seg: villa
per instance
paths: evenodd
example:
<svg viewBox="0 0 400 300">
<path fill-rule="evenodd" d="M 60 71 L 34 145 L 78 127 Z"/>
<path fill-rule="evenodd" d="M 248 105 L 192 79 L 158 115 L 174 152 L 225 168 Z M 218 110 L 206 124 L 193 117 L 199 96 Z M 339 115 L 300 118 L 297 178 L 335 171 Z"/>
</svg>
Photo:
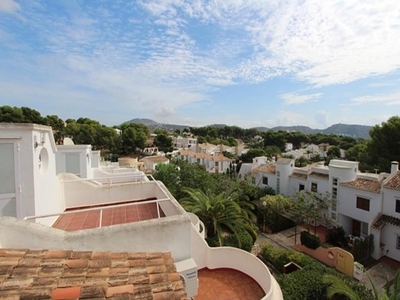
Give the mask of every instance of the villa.
<svg viewBox="0 0 400 300">
<path fill-rule="evenodd" d="M 74 145 L 69 143 L 59 146 L 55 144 L 51 127 L 33 124 L 18 124 L 0 123 L 0 298 L 17 299 L 47 298 L 56 299 L 117 299 L 122 295 L 136 299 L 232 299 L 232 292 L 242 299 L 283 300 L 280 287 L 266 266 L 254 255 L 239 249 L 228 247 L 209 248 L 205 240 L 204 226 L 197 216 L 186 212 L 162 183 L 136 169 L 116 167 L 112 165 L 102 166 L 99 153 L 92 150 L 90 145 Z M 234 286 L 235 290 L 226 291 L 225 287 Z"/>
<path fill-rule="evenodd" d="M 280 158 L 276 161 L 269 162 L 266 157 L 259 157 L 253 159 L 253 164 L 243 164 L 238 176 L 243 178 L 246 174 L 252 177 L 256 185 L 262 188 L 271 187 L 279 194 L 290 196 L 302 191 L 306 191 L 321 195 L 330 195 L 334 201 L 331 208 L 325 213 L 343 227 L 350 239 L 361 238 L 374 234 L 374 251 L 371 257 L 378 259 L 385 256 L 400 262 L 400 173 L 397 161 L 393 161 L 390 173 L 373 174 L 369 173 L 361 173 L 358 168 L 358 162 L 347 161 L 334 159 L 330 161 L 329 166 L 321 164 L 300 168 L 294 167 L 294 159 Z"/>
</svg>

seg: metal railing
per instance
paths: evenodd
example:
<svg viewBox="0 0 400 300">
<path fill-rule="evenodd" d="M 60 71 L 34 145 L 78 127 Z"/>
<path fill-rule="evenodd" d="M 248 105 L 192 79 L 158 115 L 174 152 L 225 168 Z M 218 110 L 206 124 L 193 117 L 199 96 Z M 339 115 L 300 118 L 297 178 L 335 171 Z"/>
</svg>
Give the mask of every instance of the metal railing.
<svg viewBox="0 0 400 300">
<path fill-rule="evenodd" d="M 133 200 L 130 201 L 138 201 L 133 203 L 121 204 L 109 205 L 105 206 L 80 209 L 51 214 L 47 214 L 35 216 L 28 216 L 22 219 L 25 220 L 34 220 L 43 218 L 56 217 L 72 214 L 88 212 L 95 211 L 100 211 L 100 215 L 99 218 L 100 222 L 98 227 L 102 227 L 102 224 L 103 210 L 125 207 L 143 205 L 154 203 L 156 203 L 157 211 L 157 218 L 160 218 L 160 209 L 159 202 L 168 201 L 170 201 L 169 197 L 164 199 L 146 200 L 141 199 Z"/>
</svg>

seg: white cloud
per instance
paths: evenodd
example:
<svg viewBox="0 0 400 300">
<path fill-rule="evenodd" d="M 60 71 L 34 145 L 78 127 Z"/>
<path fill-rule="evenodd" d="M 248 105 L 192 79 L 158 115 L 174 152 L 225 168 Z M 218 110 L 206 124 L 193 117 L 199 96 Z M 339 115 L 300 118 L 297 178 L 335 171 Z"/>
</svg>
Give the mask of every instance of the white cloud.
<svg viewBox="0 0 400 300">
<path fill-rule="evenodd" d="M 0 12 L 13 13 L 18 12 L 16 11 L 20 10 L 20 5 L 14 0 L 1 0 L 0 3 Z"/>
<path fill-rule="evenodd" d="M 284 100 L 285 104 L 289 105 L 290 104 L 300 104 L 311 101 L 318 101 L 317 99 L 321 97 L 322 95 L 322 93 L 309 94 L 304 95 L 300 95 L 296 93 L 285 93 L 287 94 L 282 94 L 280 97 Z"/>
<path fill-rule="evenodd" d="M 358 97 L 351 99 L 351 103 L 354 105 L 375 104 L 391 106 L 394 105 L 400 105 L 400 92 L 396 92 L 398 93 L 385 94 L 375 95 L 369 95 Z"/>
</svg>

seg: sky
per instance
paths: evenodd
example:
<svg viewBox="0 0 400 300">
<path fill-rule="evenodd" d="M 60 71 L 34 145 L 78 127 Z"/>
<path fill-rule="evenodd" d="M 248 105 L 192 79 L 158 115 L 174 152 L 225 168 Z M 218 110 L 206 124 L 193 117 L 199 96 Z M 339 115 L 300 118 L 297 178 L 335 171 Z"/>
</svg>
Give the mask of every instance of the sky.
<svg viewBox="0 0 400 300">
<path fill-rule="evenodd" d="M 303 125 L 321 129 L 337 123 L 371 125 L 379 124 L 400 113 L 400 0 L 365 1 L 275 0 L 95 0 L 0 0 L 0 105 L 25 106 L 38 110 L 43 116 L 56 114 L 63 119 L 87 117 L 109 126 L 116 125 L 134 118 L 149 118 L 158 122 L 194 126 L 217 124 L 235 125 L 245 128 Z"/>
</svg>

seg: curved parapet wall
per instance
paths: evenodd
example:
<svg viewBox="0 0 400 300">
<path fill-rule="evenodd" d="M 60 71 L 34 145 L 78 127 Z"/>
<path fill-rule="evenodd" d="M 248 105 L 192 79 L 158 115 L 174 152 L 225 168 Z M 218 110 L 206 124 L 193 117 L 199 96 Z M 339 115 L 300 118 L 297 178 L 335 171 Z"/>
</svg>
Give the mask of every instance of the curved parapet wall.
<svg viewBox="0 0 400 300">
<path fill-rule="evenodd" d="M 91 229 L 67 232 L 40 224 L 27 221 L 23 221 L 10 217 L 4 217 L 0 218 L 0 248 L 50 249 L 55 250 L 94 251 L 135 252 L 171 252 L 175 261 L 179 261 L 191 258 L 191 251 L 190 247 L 183 247 L 183 242 L 191 239 L 191 223 L 188 216 L 185 214 L 163 218 Z"/>
<path fill-rule="evenodd" d="M 208 246 L 206 242 L 193 224 L 192 225 L 192 256 L 198 266 L 198 269 L 207 268 L 211 269 L 228 268 L 237 270 L 253 278 L 262 288 L 265 294 L 262 300 L 283 300 L 282 292 L 277 282 L 270 272 L 266 265 L 255 256 L 254 255 L 243 250 L 231 247 L 220 247 L 212 248 Z"/>
</svg>

